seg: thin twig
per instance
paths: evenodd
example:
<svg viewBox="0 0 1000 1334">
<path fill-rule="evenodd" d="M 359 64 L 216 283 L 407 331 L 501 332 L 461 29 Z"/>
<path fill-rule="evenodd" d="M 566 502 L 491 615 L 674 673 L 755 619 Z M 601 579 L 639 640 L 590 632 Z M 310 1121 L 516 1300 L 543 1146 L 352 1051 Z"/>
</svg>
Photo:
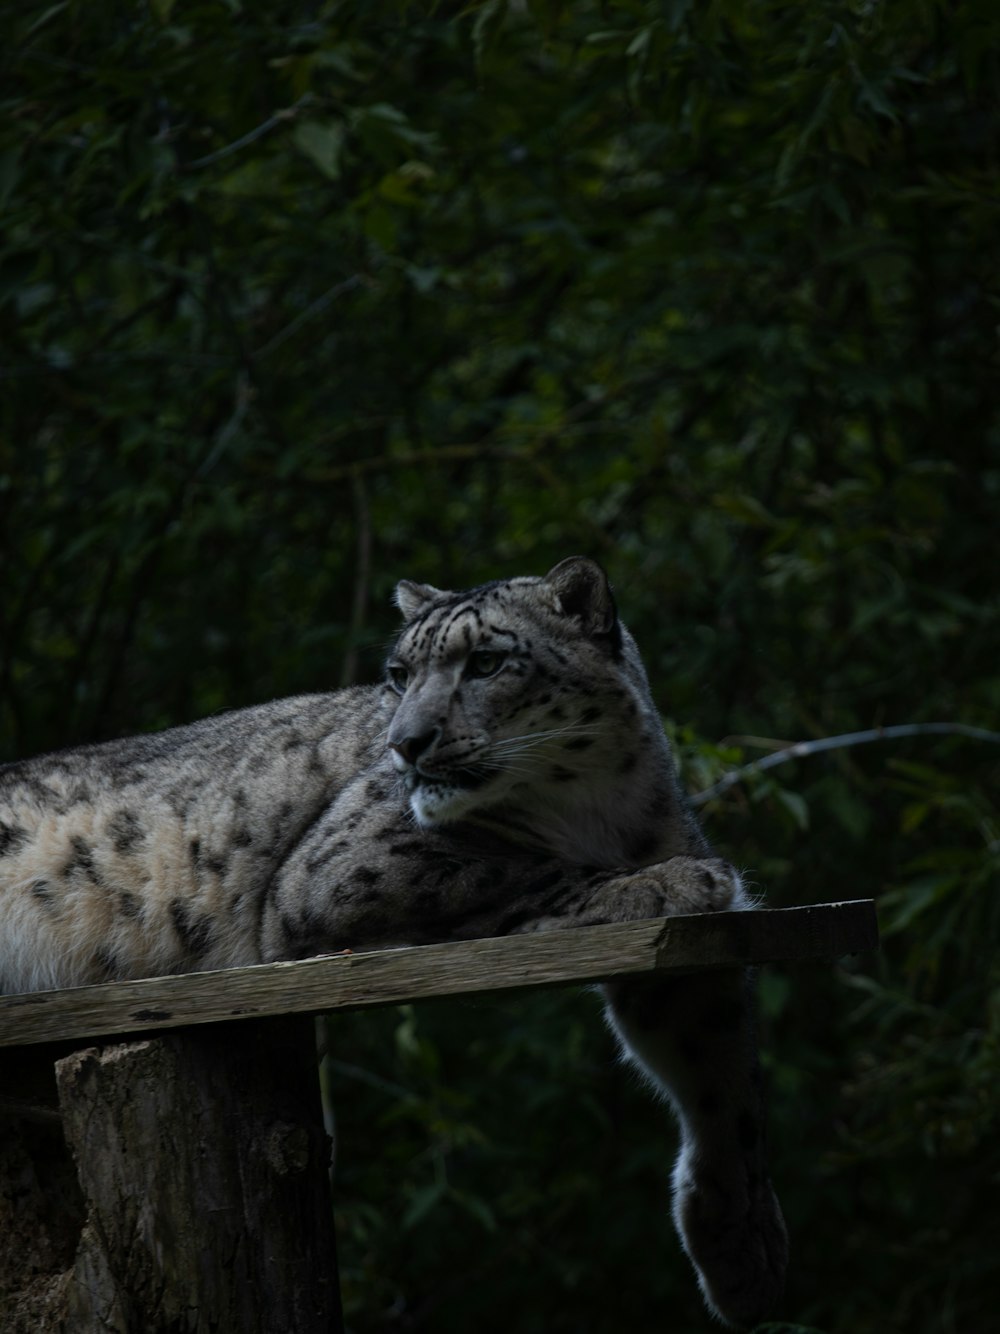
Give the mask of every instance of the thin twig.
<svg viewBox="0 0 1000 1334">
<path fill-rule="evenodd" d="M 233 154 L 264 136 L 272 130 L 294 118 L 300 109 L 314 100 L 312 92 L 307 92 L 290 107 L 279 110 L 266 121 L 238 139 L 211 153 L 183 164 L 185 169 L 199 169 L 213 164 Z"/>
<path fill-rule="evenodd" d="M 339 296 L 366 282 L 372 282 L 365 275 L 355 274 L 350 277 L 335 284 L 317 298 L 269 340 L 253 353 L 255 360 L 260 361 L 295 334 L 306 322 L 322 312 Z"/>
<path fill-rule="evenodd" d="M 371 522 L 366 490 L 362 474 L 356 471 L 352 478 L 352 487 L 356 524 L 356 556 L 355 583 L 347 651 L 344 658 L 340 683 L 343 688 L 355 683 L 357 675 L 358 649 L 366 618 L 369 597 L 371 558 Z"/>
<path fill-rule="evenodd" d="M 718 796 L 750 775 L 761 772 L 791 760 L 826 751 L 874 742 L 921 735 L 942 735 L 955 734 L 1000 744 L 1000 733 L 964 724 L 943 722 L 942 723 L 902 724 L 799 742 L 729 772 L 708 788 L 690 797 L 692 804 L 698 806 Z"/>
<path fill-rule="evenodd" d="M 397 468 L 412 467 L 432 467 L 440 464 L 487 459 L 500 459 L 514 462 L 531 460 L 531 454 L 524 449 L 478 444 L 460 444 L 361 459 L 347 464 L 316 468 L 286 481 L 285 484 L 310 489 L 316 486 L 350 480 L 356 475 L 369 475 Z"/>
<path fill-rule="evenodd" d="M 196 480 L 201 480 L 215 465 L 224 453 L 241 426 L 254 396 L 254 391 L 245 370 L 240 370 L 237 375 L 234 396 L 234 405 L 232 414 L 215 435 L 214 441 L 208 453 L 196 470 L 194 476 Z"/>
</svg>

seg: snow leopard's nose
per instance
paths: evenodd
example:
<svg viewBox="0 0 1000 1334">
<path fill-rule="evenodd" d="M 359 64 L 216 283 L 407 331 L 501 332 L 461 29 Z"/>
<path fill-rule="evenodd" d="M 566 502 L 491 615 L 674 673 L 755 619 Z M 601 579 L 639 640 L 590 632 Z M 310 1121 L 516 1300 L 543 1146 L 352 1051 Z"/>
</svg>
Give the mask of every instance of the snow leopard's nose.
<svg viewBox="0 0 1000 1334">
<path fill-rule="evenodd" d="M 420 756 L 430 749 L 440 734 L 440 728 L 435 728 L 418 735 L 407 735 L 397 739 L 389 739 L 389 747 L 397 753 L 407 764 L 415 766 Z"/>
</svg>

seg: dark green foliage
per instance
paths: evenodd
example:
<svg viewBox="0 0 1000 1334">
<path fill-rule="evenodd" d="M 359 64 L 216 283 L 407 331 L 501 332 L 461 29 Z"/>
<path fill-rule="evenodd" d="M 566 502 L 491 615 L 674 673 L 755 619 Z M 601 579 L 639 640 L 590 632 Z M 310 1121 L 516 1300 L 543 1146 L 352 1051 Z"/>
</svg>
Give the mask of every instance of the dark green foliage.
<svg viewBox="0 0 1000 1334">
<path fill-rule="evenodd" d="M 1000 706 L 996 526 L 1000 489 L 997 356 L 1000 19 L 987 3 L 506 5 L 83 3 L 7 5 L 1 81 L 0 744 L 1 757 L 185 720 L 222 707 L 372 676 L 393 626 L 387 595 L 399 575 L 457 587 L 587 552 L 606 563 L 676 736 L 692 791 L 780 742 L 899 722 L 958 721 L 996 729 Z M 772 1086 L 775 1171 L 794 1241 L 787 1319 L 833 1334 L 977 1334 L 994 1308 L 1000 1042 L 998 750 L 987 742 L 930 736 L 808 758 L 733 788 L 705 809 L 712 836 L 779 904 L 878 895 L 886 937 L 880 960 L 764 975 L 761 1004 Z M 354 1330 L 695 1331 L 708 1325 L 666 1219 L 667 1119 L 616 1067 L 592 997 L 557 996 L 353 1019 L 332 1026 L 346 1291 Z"/>
</svg>

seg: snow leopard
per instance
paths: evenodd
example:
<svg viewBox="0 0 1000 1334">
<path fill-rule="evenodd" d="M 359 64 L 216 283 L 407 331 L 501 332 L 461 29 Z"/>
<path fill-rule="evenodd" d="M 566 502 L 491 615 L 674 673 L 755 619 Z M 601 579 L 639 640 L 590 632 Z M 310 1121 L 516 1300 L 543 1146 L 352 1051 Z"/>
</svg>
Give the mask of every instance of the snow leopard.
<svg viewBox="0 0 1000 1334">
<path fill-rule="evenodd" d="M 223 713 L 155 734 L 83 746 L 0 767 L 0 992 L 10 993 L 358 951 L 704 912 L 749 910 L 754 906 L 736 870 L 712 851 L 681 791 L 674 759 L 635 641 L 621 622 L 605 571 L 588 557 L 570 557 L 542 576 L 516 576 L 457 592 L 403 579 L 394 596 L 404 619 L 380 684 L 299 696 Z M 750 1326 L 769 1312 L 780 1295 L 787 1258 L 786 1230 L 766 1167 L 764 1106 L 750 983 L 739 969 L 605 984 L 607 1016 L 623 1054 L 674 1107 L 680 1144 L 672 1177 L 673 1218 L 710 1311 L 727 1325 Z"/>
</svg>

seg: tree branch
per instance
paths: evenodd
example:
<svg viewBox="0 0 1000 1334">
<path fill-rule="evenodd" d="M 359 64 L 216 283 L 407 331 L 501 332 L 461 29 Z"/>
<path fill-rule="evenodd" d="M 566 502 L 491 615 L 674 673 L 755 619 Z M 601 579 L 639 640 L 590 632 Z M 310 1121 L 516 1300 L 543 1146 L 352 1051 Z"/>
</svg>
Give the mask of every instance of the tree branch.
<svg viewBox="0 0 1000 1334">
<path fill-rule="evenodd" d="M 839 749 L 868 743 L 921 735 L 943 735 L 954 734 L 1000 744 L 1000 733 L 960 723 L 932 723 L 895 725 L 795 743 L 772 754 L 730 771 L 711 786 L 689 798 L 693 805 L 699 806 L 720 795 L 750 775 L 764 771 L 791 760 L 830 750 Z"/>
</svg>

